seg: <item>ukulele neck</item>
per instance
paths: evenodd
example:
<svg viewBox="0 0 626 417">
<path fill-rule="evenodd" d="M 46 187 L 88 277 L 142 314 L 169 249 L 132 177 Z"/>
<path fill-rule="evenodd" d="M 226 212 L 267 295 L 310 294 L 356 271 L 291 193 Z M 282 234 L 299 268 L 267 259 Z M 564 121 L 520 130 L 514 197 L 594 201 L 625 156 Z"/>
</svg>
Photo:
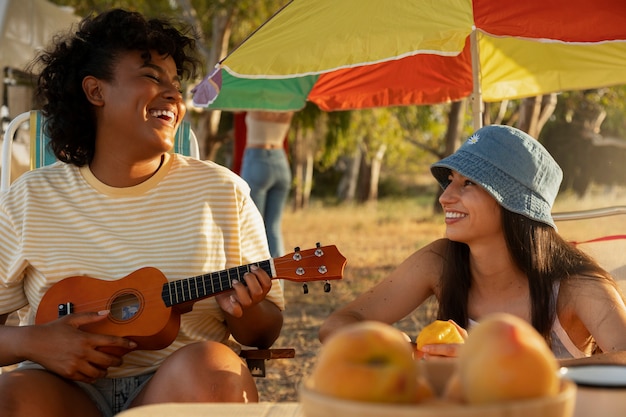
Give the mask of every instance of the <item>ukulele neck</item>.
<svg viewBox="0 0 626 417">
<path fill-rule="evenodd" d="M 243 277 L 246 272 L 250 272 L 250 266 L 256 265 L 267 273 L 272 278 L 276 277 L 274 266 L 273 259 L 263 261 L 197 276 L 169 282 L 163 285 L 162 290 L 162 298 L 167 307 L 198 301 L 233 288 L 233 280 L 246 284 Z"/>
</svg>

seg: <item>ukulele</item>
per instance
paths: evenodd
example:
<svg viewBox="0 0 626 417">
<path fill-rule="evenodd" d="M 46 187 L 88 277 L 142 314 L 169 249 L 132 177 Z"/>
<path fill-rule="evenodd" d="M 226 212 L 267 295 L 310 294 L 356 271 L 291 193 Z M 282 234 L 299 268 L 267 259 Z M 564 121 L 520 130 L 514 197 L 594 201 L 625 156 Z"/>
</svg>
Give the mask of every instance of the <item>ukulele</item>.
<svg viewBox="0 0 626 417">
<path fill-rule="evenodd" d="M 273 279 L 282 279 L 303 283 L 307 293 L 306 281 L 325 281 L 341 279 L 346 260 L 334 245 L 321 247 L 318 243 L 316 248 L 301 251 L 298 247 L 291 253 L 277 258 L 184 279 L 169 281 L 161 271 L 152 267 L 141 268 L 119 280 L 107 281 L 85 276 L 68 277 L 56 283 L 44 294 L 37 311 L 35 324 L 44 324 L 71 313 L 109 311 L 107 319 L 82 326 L 81 329 L 92 333 L 113 335 L 127 338 L 137 343 L 137 350 L 158 350 L 169 346 L 175 339 L 179 330 L 181 314 L 191 311 L 194 302 L 233 289 L 233 280 L 245 283 L 243 275 L 250 270 L 250 266 L 255 265 L 261 268 Z M 330 291 L 330 284 L 326 281 L 325 292 Z"/>
</svg>

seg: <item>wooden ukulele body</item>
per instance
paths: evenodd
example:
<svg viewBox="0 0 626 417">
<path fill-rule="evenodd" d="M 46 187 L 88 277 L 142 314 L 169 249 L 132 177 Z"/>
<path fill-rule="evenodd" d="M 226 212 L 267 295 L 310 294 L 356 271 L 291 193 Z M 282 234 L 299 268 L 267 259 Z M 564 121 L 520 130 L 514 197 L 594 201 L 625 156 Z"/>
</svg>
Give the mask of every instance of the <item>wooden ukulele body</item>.
<svg viewBox="0 0 626 417">
<path fill-rule="evenodd" d="M 161 287 L 168 282 L 166 278 L 157 268 L 146 267 L 138 270 L 117 281 L 106 281 L 83 276 L 69 277 L 59 282 L 49 289 L 37 310 L 36 323 L 45 323 L 58 318 L 59 306 L 71 304 L 73 313 L 109 310 L 106 320 L 83 326 L 80 328 L 92 333 L 113 335 L 128 338 L 138 344 L 138 349 L 157 350 L 169 346 L 178 335 L 181 311 L 175 307 L 167 307 L 162 298 Z"/>
</svg>

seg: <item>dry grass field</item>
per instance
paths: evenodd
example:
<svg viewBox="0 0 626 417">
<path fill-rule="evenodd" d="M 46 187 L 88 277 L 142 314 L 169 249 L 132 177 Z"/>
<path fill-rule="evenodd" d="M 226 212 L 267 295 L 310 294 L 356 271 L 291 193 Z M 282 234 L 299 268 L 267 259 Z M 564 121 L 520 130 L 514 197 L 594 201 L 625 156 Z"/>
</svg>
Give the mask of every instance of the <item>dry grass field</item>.
<svg viewBox="0 0 626 417">
<path fill-rule="evenodd" d="M 329 206 L 314 202 L 306 210 L 295 212 L 288 207 L 284 215 L 283 230 L 287 250 L 291 251 L 296 246 L 306 249 L 314 247 L 318 241 L 323 245 L 335 245 L 348 260 L 342 281 L 332 281 L 332 289 L 330 293 L 323 292 L 323 282 L 309 283 L 309 293 L 304 295 L 300 283 L 285 282 L 285 295 L 287 305 L 283 330 L 274 347 L 293 347 L 296 351 L 296 358 L 267 361 L 267 377 L 256 379 L 262 401 L 297 401 L 299 383 L 310 373 L 320 346 L 317 336 L 318 328 L 327 316 L 335 309 L 353 299 L 387 274 L 405 258 L 420 247 L 444 234 L 443 217 L 432 213 L 432 197 L 408 199 L 384 200 L 372 205 L 353 205 Z M 559 229 L 566 238 L 578 241 L 611 234 L 626 233 L 626 214 L 602 219 L 559 223 Z M 570 197 L 560 197 L 555 207 L 556 212 L 578 210 L 626 204 L 626 192 L 618 190 L 607 193 L 603 189 L 593 197 L 580 200 Z M 430 302 L 395 325 L 414 338 L 422 326 L 434 319 L 434 303 Z"/>
<path fill-rule="evenodd" d="M 438 217 L 433 216 L 429 203 L 420 204 L 415 200 L 404 200 L 380 202 L 374 205 L 358 206 L 353 205 L 329 207 L 315 204 L 303 211 L 293 212 L 288 209 L 284 216 L 283 229 L 287 251 L 299 246 L 303 249 L 315 246 L 316 242 L 326 245 L 335 245 L 347 259 L 344 277 L 341 281 L 332 281 L 332 292 L 324 293 L 322 282 L 308 283 L 309 293 L 304 295 L 300 284 L 285 281 L 286 308 L 284 328 L 274 347 L 293 347 L 296 351 L 296 358 L 267 361 L 267 377 L 256 379 L 262 400 L 269 401 L 297 401 L 297 388 L 302 378 L 310 372 L 320 345 L 317 336 L 318 328 L 331 311 L 349 301 L 388 273 L 407 256 L 426 243 L 443 235 L 443 224 Z M 399 327 L 411 334 L 421 325 L 418 321 L 426 316 L 421 310 L 399 323 Z"/>
<path fill-rule="evenodd" d="M 382 278 L 411 253 L 428 242 L 444 234 L 444 226 L 441 216 L 433 215 L 430 200 L 404 199 L 395 201 L 383 201 L 371 206 L 326 206 L 315 204 L 303 211 L 293 212 L 288 208 L 284 217 L 283 228 L 287 249 L 299 246 L 304 249 L 315 246 L 316 241 L 326 245 L 336 245 L 347 259 L 343 281 L 333 281 L 331 293 L 323 293 L 322 283 L 309 283 L 309 294 L 304 295 L 300 284 L 285 281 L 285 291 L 287 306 L 283 331 L 274 347 L 293 347 L 296 351 L 296 358 L 267 361 L 267 376 L 256 380 L 263 401 L 296 401 L 298 386 L 304 377 L 310 373 L 320 346 L 317 336 L 318 328 L 331 311 L 347 302 Z M 626 233 L 626 215 L 608 217 L 601 220 L 566 222 L 559 223 L 559 229 L 566 238 L 573 240 L 582 240 L 609 234 Z M 626 204 L 626 195 L 621 191 L 606 192 L 602 190 L 592 197 L 581 200 L 571 197 L 560 197 L 555 206 L 555 212 L 578 210 Z M 433 319 L 434 303 L 430 303 L 395 325 L 414 337 L 422 326 Z"/>
</svg>

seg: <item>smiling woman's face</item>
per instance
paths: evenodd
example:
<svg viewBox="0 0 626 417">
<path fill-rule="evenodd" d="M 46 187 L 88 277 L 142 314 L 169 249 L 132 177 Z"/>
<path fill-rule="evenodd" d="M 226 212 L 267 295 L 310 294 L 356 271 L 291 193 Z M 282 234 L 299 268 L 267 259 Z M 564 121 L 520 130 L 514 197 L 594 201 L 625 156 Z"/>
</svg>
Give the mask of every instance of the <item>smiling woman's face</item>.
<svg viewBox="0 0 626 417">
<path fill-rule="evenodd" d="M 146 158 L 153 154 L 167 151 L 173 146 L 175 132 L 186 111 L 181 92 L 181 84 L 174 61 L 171 57 L 159 55 L 153 51 L 151 60 L 146 64 L 139 50 L 121 54 L 115 65 L 114 78 L 111 82 L 100 81 L 102 96 L 102 104 L 97 111 L 98 116 L 97 141 L 106 143 L 98 143 L 96 147 L 136 152 L 136 158 Z"/>
<path fill-rule="evenodd" d="M 443 192 L 439 199 L 445 214 L 446 230 L 446 235 L 449 239 L 469 244 L 479 239 L 490 238 L 502 234 L 501 207 L 491 195 L 480 186 L 455 171 L 451 171 L 449 184 Z"/>
</svg>

